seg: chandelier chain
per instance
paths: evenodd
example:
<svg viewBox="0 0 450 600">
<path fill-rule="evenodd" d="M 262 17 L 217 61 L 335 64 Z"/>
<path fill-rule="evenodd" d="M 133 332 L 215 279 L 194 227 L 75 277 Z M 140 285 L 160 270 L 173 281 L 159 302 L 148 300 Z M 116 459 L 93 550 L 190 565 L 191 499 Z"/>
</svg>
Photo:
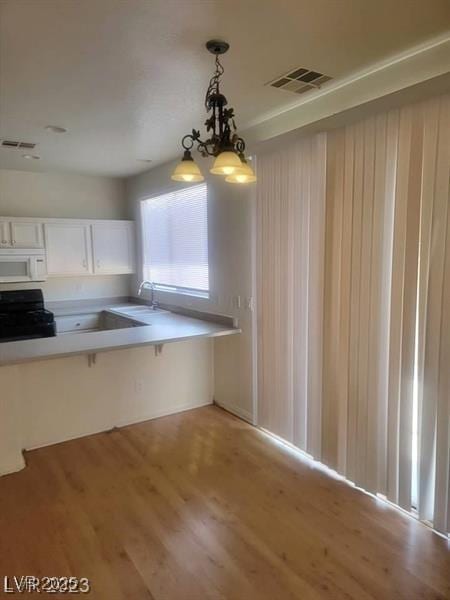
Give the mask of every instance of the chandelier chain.
<svg viewBox="0 0 450 600">
<path fill-rule="evenodd" d="M 220 79 L 224 72 L 224 68 L 221 63 L 218 55 L 216 55 L 215 62 L 215 71 L 213 75 L 210 80 L 206 94 L 205 99 L 205 107 L 208 112 L 210 108 L 210 99 L 213 94 L 218 94 L 219 92 Z"/>
</svg>

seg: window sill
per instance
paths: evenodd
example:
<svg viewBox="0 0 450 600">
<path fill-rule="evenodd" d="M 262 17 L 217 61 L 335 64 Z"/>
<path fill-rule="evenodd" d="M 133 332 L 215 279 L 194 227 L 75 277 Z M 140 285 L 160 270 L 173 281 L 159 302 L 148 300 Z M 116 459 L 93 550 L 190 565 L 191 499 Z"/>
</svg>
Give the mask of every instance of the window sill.
<svg viewBox="0 0 450 600">
<path fill-rule="evenodd" d="M 196 298 L 206 299 L 210 299 L 210 293 L 207 291 L 194 290 L 190 290 L 179 288 L 165 286 L 155 285 L 153 289 L 157 292 L 163 292 L 171 294 L 186 296 Z"/>
</svg>

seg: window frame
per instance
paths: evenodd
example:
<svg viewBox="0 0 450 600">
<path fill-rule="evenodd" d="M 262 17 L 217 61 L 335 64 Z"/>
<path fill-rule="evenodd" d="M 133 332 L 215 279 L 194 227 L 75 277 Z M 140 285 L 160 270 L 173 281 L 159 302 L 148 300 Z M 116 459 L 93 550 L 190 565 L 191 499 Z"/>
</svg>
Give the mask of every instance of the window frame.
<svg viewBox="0 0 450 600">
<path fill-rule="evenodd" d="M 197 184 L 197 186 L 204 185 L 206 192 L 206 213 L 207 231 L 208 271 L 208 290 L 179 286 L 175 286 L 154 281 L 151 281 L 155 291 L 184 296 L 209 300 L 211 296 L 210 265 L 209 240 L 209 214 L 208 187 L 206 183 Z M 150 196 L 144 196 L 139 199 L 140 227 L 141 239 L 141 271 L 142 281 L 146 280 L 145 263 L 145 252 L 147 234 L 145 228 L 144 210 L 145 202 L 166 195 L 168 195 L 187 190 L 194 186 L 177 189 L 167 190 L 159 193 L 155 193 Z"/>
</svg>

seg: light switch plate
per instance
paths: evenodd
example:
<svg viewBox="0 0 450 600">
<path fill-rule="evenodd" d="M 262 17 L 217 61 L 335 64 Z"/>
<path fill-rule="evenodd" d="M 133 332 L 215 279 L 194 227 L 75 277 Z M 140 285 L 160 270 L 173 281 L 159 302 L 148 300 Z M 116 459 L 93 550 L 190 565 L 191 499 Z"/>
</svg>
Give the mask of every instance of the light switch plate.
<svg viewBox="0 0 450 600">
<path fill-rule="evenodd" d="M 245 309 L 252 311 L 254 310 L 254 302 L 253 297 L 246 297 L 245 300 Z"/>
</svg>

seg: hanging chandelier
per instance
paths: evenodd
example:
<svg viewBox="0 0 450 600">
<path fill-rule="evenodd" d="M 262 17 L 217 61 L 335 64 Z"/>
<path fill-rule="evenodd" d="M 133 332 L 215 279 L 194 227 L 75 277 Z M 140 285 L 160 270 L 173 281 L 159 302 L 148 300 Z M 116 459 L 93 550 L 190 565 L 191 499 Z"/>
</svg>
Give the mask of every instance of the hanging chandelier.
<svg viewBox="0 0 450 600">
<path fill-rule="evenodd" d="M 209 137 L 205 140 L 201 139 L 199 130 L 193 129 L 191 133 L 184 136 L 181 143 L 184 150 L 184 156 L 173 172 L 172 179 L 176 181 L 189 182 L 197 182 L 205 180 L 198 166 L 193 159 L 191 151 L 195 144 L 202 157 L 214 156 L 215 160 L 210 172 L 214 174 L 225 176 L 225 180 L 230 183 L 248 183 L 256 181 L 256 177 L 245 156 L 245 142 L 236 132 L 234 109 L 227 106 L 227 99 L 220 91 L 220 82 L 224 69 L 219 59 L 220 55 L 225 53 L 230 48 L 227 42 L 211 40 L 206 43 L 207 50 L 215 55 L 215 72 L 210 80 L 205 99 L 205 107 L 209 116 L 205 122 L 206 132 Z"/>
</svg>

